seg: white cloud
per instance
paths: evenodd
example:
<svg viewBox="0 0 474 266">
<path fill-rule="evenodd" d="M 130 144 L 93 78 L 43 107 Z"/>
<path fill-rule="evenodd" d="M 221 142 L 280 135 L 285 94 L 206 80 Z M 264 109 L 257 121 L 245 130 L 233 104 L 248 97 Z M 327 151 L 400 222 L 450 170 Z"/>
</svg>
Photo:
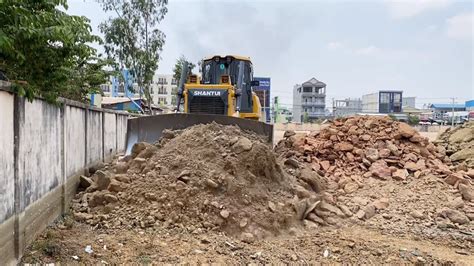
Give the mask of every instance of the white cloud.
<svg viewBox="0 0 474 266">
<path fill-rule="evenodd" d="M 360 55 L 367 55 L 367 56 L 371 55 L 375 55 L 380 53 L 381 51 L 381 49 L 375 46 L 371 45 L 366 47 L 358 49 L 355 52 L 355 54 Z"/>
<path fill-rule="evenodd" d="M 335 50 L 339 49 L 343 47 L 343 44 L 341 42 L 335 41 L 334 42 L 330 42 L 327 44 L 327 48 L 330 50 Z"/>
<path fill-rule="evenodd" d="M 426 27 L 426 31 L 430 33 L 432 33 L 438 30 L 438 26 L 436 25 L 430 25 Z"/>
<path fill-rule="evenodd" d="M 447 36 L 456 39 L 466 39 L 468 40 L 473 38 L 474 13 L 466 13 L 464 14 L 460 14 L 450 18 L 446 21 L 447 26 L 446 31 Z"/>
<path fill-rule="evenodd" d="M 423 12 L 430 10 L 442 9 L 451 4 L 452 0 L 389 0 L 386 1 L 387 7 L 392 18 L 399 19 L 407 18 L 415 16 Z"/>
</svg>

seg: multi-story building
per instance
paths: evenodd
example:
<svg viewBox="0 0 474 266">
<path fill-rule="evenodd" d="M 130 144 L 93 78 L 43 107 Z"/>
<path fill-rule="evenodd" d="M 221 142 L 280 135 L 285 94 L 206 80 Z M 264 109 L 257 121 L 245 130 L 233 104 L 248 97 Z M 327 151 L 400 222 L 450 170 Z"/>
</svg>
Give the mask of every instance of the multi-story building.
<svg viewBox="0 0 474 266">
<path fill-rule="evenodd" d="M 383 90 L 384 91 L 379 91 L 375 93 L 363 95 L 362 98 L 362 113 L 402 113 L 402 97 L 403 91 Z"/>
<path fill-rule="evenodd" d="M 334 107 L 333 114 L 336 117 L 345 117 L 353 115 L 355 115 L 362 112 L 362 102 L 360 98 L 353 99 L 349 98 L 347 98 L 343 100 L 336 100 L 335 99 L 333 109 Z"/>
<path fill-rule="evenodd" d="M 403 108 L 409 107 L 412 108 L 416 108 L 416 97 L 403 97 L 402 100 L 402 104 Z"/>
<path fill-rule="evenodd" d="M 309 80 L 301 84 L 295 85 L 293 91 L 293 121 L 298 122 L 303 122 L 306 120 L 313 120 L 326 117 L 325 110 L 326 88 L 326 84 L 320 81 L 313 77 Z"/>
<path fill-rule="evenodd" d="M 176 101 L 177 87 L 178 85 L 177 80 L 174 79 L 172 74 L 155 74 L 153 78 L 152 87 L 152 95 L 153 103 L 158 105 L 172 107 L 176 105 Z"/>
</svg>

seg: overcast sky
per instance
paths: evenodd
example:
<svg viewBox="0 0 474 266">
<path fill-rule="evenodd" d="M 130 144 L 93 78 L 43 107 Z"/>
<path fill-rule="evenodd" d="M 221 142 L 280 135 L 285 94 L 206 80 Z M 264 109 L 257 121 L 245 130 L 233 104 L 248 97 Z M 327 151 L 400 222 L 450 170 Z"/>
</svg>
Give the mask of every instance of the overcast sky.
<svg viewBox="0 0 474 266">
<path fill-rule="evenodd" d="M 157 73 L 170 74 L 177 57 L 183 54 L 194 63 L 206 56 L 216 54 L 236 54 L 250 56 L 253 62 L 256 76 L 271 77 L 272 96 L 279 96 L 282 103 L 288 105 L 292 103 L 292 89 L 294 84 L 301 83 L 313 77 L 327 84 L 327 103 L 333 98 L 358 97 L 364 94 L 386 89 L 403 90 L 405 96 L 417 96 L 417 104 L 448 102 L 450 97 L 456 97 L 457 103 L 474 98 L 474 62 L 473 26 L 474 22 L 473 1 L 433 0 L 389 1 L 380 0 L 352 1 L 300 1 L 224 0 L 218 1 L 170 0 L 168 13 L 159 28 L 166 34 L 166 41 Z M 87 16 L 91 21 L 94 32 L 100 36 L 97 25 L 108 17 L 94 0 L 69 0 L 68 13 Z"/>
</svg>

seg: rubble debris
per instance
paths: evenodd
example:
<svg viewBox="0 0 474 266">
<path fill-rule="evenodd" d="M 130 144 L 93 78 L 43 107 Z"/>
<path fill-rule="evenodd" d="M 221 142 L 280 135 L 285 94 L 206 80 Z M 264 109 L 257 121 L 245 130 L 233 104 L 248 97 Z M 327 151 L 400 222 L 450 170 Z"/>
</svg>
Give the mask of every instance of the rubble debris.
<svg viewBox="0 0 474 266">
<path fill-rule="evenodd" d="M 463 124 L 454 128 L 449 128 L 444 132 L 438 136 L 437 140 L 433 142 L 438 145 L 455 164 L 462 164 L 466 165 L 469 169 L 474 169 L 474 121 L 470 121 Z"/>
<path fill-rule="evenodd" d="M 233 235 L 241 234 L 243 241 L 249 243 L 266 236 L 277 235 L 288 228 L 292 224 L 299 224 L 305 214 L 317 211 L 316 204 L 324 187 L 318 180 L 319 175 L 311 170 L 301 169 L 293 176 L 285 172 L 271 148 L 262 137 L 246 132 L 235 126 L 225 126 L 212 123 L 205 125 L 197 125 L 178 132 L 171 131 L 154 145 L 146 143 L 138 143 L 133 146 L 130 160 L 113 162 L 106 170 L 100 170 L 95 173 L 92 179 L 97 186 L 97 190 L 80 192 L 76 197 L 72 206 L 76 219 L 99 228 L 121 229 L 126 228 L 183 228 L 189 232 L 198 232 L 217 229 Z M 292 206 L 293 199 L 301 194 L 301 188 L 307 197 L 301 204 L 301 210 L 297 213 Z M 336 207 L 332 207 L 331 211 L 336 212 Z M 295 217 L 301 215 L 300 220 Z"/>
</svg>

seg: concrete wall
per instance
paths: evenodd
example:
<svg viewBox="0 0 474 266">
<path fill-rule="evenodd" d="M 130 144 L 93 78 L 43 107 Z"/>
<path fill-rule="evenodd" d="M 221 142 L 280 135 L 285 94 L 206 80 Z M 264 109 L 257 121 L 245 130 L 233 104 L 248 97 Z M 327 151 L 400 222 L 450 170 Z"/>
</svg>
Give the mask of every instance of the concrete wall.
<svg viewBox="0 0 474 266">
<path fill-rule="evenodd" d="M 49 224 L 64 213 L 75 193 L 80 175 L 90 166 L 112 158 L 115 154 L 125 150 L 126 131 L 128 114 L 90 107 L 83 104 L 61 99 L 62 104 L 52 105 L 40 99 L 29 101 L 16 95 L 0 86 L 0 261 L 2 265 L 16 264 L 21 257 L 24 249 Z"/>
<path fill-rule="evenodd" d="M 13 178 L 14 172 L 14 137 L 13 110 L 14 96 L 8 93 L 0 90 L 0 166 L 0 222 L 5 220 L 13 214 L 14 210 L 14 182 Z"/>
</svg>

